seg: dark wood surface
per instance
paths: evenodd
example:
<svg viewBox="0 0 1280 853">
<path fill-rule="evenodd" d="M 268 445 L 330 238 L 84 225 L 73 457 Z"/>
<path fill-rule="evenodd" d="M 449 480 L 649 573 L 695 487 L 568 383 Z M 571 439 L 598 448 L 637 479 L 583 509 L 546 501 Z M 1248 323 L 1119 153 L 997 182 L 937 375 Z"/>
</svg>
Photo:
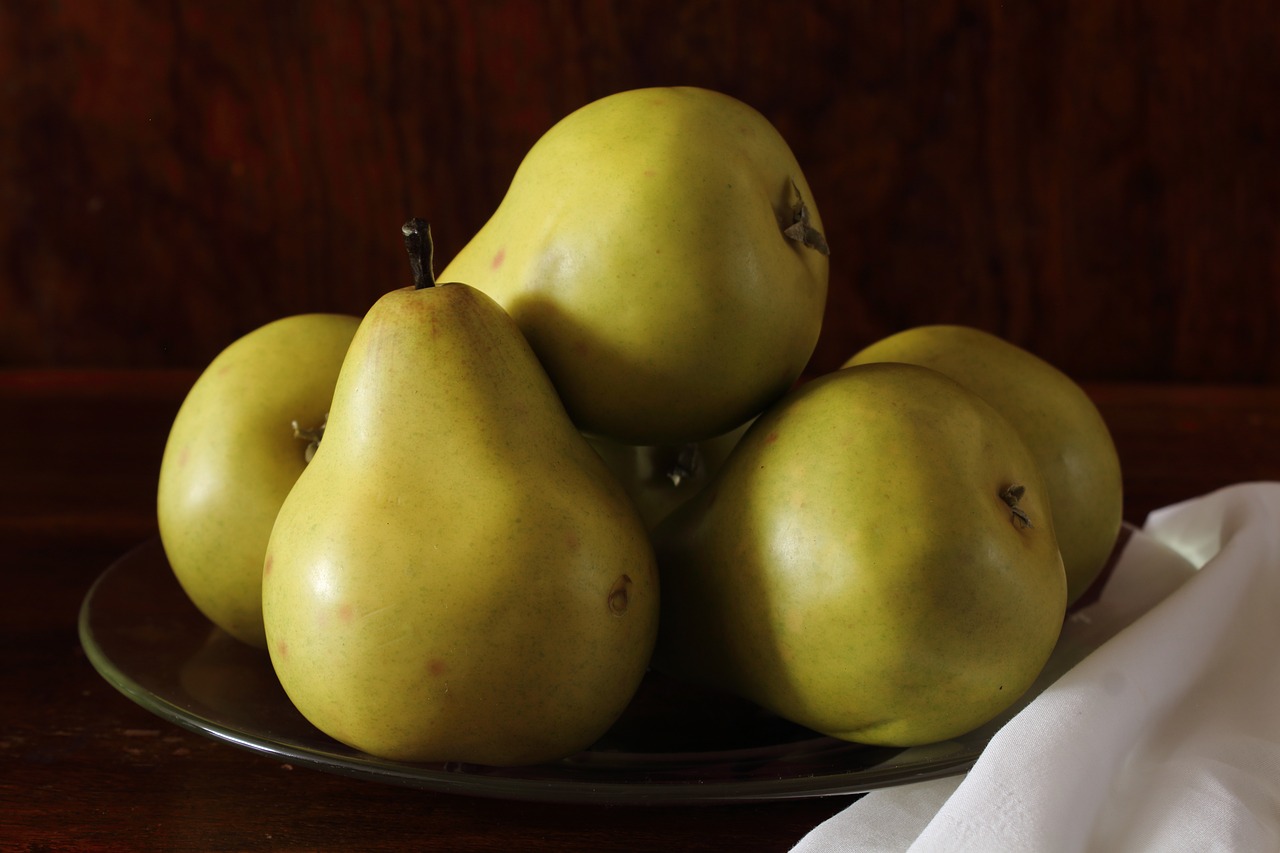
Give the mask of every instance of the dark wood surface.
<svg viewBox="0 0 1280 853">
<path fill-rule="evenodd" d="M 0 567 L 5 589 L 0 608 L 0 849 L 34 851 L 262 850 L 637 851 L 785 851 L 810 828 L 848 803 L 844 798 L 708 807 L 583 806 L 528 804 L 420 792 L 298 768 L 187 732 L 159 719 L 115 691 L 92 668 L 77 640 L 76 614 L 88 586 L 114 559 L 155 532 L 152 502 L 160 452 L 170 420 L 194 374 L 181 371 L 0 371 Z M 1280 478 L 1280 388 L 1093 384 L 1087 386 L 1113 430 L 1125 468 L 1127 518 L 1139 524 L 1150 509 L 1242 480 Z"/>
<path fill-rule="evenodd" d="M 989 0 L 866 2 L 432 0 L 175 0 L 8 0 L 0 15 L 0 365 L 199 368 L 235 337 L 278 316 L 317 309 L 362 313 L 378 295 L 407 280 L 397 228 L 412 213 L 432 220 L 441 261 L 451 258 L 495 208 L 524 152 L 555 120 L 589 101 L 622 89 L 682 83 L 721 89 L 759 108 L 788 138 L 813 186 L 833 250 L 828 318 L 812 367 L 829 370 L 870 340 L 907 326 L 944 320 L 978 325 L 1035 351 L 1079 379 L 1244 382 L 1280 381 L 1280 313 L 1275 246 L 1280 243 L 1280 110 L 1280 5 L 1266 0 L 1006 3 Z"/>
</svg>

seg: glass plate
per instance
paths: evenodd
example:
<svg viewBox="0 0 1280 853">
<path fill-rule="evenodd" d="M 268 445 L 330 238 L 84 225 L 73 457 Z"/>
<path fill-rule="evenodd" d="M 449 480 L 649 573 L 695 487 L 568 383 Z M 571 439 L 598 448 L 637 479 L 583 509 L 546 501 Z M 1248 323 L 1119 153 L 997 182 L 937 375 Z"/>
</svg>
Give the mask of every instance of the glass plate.
<svg viewBox="0 0 1280 853">
<path fill-rule="evenodd" d="M 382 760 L 344 746 L 317 730 L 296 711 L 276 679 L 266 652 L 238 642 L 212 624 L 190 603 L 169 567 L 157 537 L 126 554 L 105 571 L 86 594 L 79 617 L 79 636 L 91 663 L 108 682 L 138 704 L 173 724 L 245 749 L 323 771 L 421 789 L 506 799 L 571 803 L 721 803 L 851 794 L 961 773 L 970 768 L 999 726 L 1092 649 L 1064 634 L 1042 676 L 1021 700 L 996 720 L 960 738 L 926 746 L 902 749 L 864 746 L 830 738 L 779 719 L 733 697 L 702 692 L 651 673 L 618 723 L 589 750 L 555 763 L 529 767 L 505 768 L 453 763 L 410 763 Z"/>
</svg>

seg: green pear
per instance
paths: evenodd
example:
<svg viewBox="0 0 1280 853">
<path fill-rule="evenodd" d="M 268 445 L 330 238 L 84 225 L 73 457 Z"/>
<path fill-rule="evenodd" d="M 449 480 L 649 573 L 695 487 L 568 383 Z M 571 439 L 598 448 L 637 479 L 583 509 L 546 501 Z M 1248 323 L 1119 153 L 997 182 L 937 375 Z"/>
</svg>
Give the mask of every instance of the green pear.
<svg viewBox="0 0 1280 853">
<path fill-rule="evenodd" d="M 628 445 L 605 438 L 587 435 L 587 439 L 622 485 L 637 508 L 648 529 L 652 529 L 674 509 L 699 492 L 714 476 L 751 423 L 751 421 L 723 435 L 702 441 L 673 446 Z"/>
<path fill-rule="evenodd" d="M 179 583 L 197 608 L 213 623 L 244 643 L 266 647 L 261 601 L 261 571 L 271 529 L 283 500 L 305 467 L 313 430 L 319 432 L 329 407 L 341 363 L 359 322 L 357 317 L 334 314 L 304 314 L 282 318 L 245 334 L 219 353 L 197 379 L 181 405 L 170 430 L 160 466 L 157 495 L 158 530 L 169 563 Z"/>
<path fill-rule="evenodd" d="M 835 371 L 801 385 L 754 422 L 713 482 L 671 514 L 652 534 L 663 580 L 661 628 L 653 666 L 674 676 L 739 695 L 786 719 L 834 737 L 870 744 L 904 746 L 945 740 L 976 728 L 1007 708 L 1033 683 L 1057 642 L 1065 610 L 1065 580 L 1044 485 L 1032 456 L 1010 424 L 978 396 L 937 372 L 911 365 L 881 364 Z"/>
<path fill-rule="evenodd" d="M 572 423 L 520 329 L 494 300 L 463 282 L 394 290 L 377 300 L 361 323 L 339 376 L 323 441 L 279 512 L 264 565 L 263 604 L 270 656 L 283 688 L 301 713 L 323 732 L 366 753 L 394 760 L 520 765 L 558 759 L 590 746 L 622 713 L 644 677 L 655 637 L 659 599 L 655 561 L 642 521 L 623 490 Z"/>
<path fill-rule="evenodd" d="M 515 318 L 551 377 L 575 423 L 587 433 L 633 445 L 680 445 L 720 435 L 746 422 L 791 387 L 812 354 L 820 331 L 828 280 L 827 249 L 813 195 L 788 144 L 760 113 L 726 94 L 688 87 L 627 90 L 587 104 L 551 127 L 527 153 L 494 215 L 442 272 L 441 279 L 470 282 L 493 297 Z"/>
<path fill-rule="evenodd" d="M 907 329 L 872 344 L 848 359 L 845 366 L 890 361 L 924 365 L 943 373 L 982 396 L 1014 425 L 1035 457 L 1046 482 L 1051 501 L 1054 525 L 1067 574 L 1069 604 L 1078 600 L 1101 573 L 1117 541 L 1123 516 L 1123 486 L 1120 459 L 1105 421 L 1087 394 L 1067 375 L 1039 357 L 991 333 L 965 326 L 933 325 Z"/>
</svg>

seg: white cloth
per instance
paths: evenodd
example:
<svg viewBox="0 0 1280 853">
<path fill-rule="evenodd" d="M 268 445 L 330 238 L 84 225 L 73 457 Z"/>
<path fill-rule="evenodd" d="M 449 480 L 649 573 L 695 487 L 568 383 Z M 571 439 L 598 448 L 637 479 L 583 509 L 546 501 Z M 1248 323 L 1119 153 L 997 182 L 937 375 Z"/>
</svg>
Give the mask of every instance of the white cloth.
<svg viewBox="0 0 1280 853">
<path fill-rule="evenodd" d="M 963 776 L 873 791 L 810 831 L 793 849 L 793 853 L 847 853 L 851 851 L 1091 852 L 1280 851 L 1280 483 L 1245 483 L 1154 512 L 1129 542 L 1099 600 L 1067 621 L 1063 637 L 1091 635 L 1110 639 L 1054 682 L 999 730 L 973 768 Z"/>
</svg>

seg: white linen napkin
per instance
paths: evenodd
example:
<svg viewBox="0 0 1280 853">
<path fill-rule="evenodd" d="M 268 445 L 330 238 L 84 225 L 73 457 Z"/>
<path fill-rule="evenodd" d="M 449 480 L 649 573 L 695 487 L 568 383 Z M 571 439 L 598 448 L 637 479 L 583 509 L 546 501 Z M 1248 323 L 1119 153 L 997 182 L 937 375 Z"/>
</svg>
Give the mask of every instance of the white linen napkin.
<svg viewBox="0 0 1280 853">
<path fill-rule="evenodd" d="M 976 853 L 1078 851 L 1280 851 L 1280 483 L 1245 483 L 1154 512 L 1130 540 L 1099 600 L 1069 617 L 1063 635 L 1110 638 L 1056 681 L 999 730 L 973 768 L 963 776 L 873 791 L 810 831 L 793 849 L 793 853 L 846 853 L 850 851 L 972 851 Z"/>
</svg>

